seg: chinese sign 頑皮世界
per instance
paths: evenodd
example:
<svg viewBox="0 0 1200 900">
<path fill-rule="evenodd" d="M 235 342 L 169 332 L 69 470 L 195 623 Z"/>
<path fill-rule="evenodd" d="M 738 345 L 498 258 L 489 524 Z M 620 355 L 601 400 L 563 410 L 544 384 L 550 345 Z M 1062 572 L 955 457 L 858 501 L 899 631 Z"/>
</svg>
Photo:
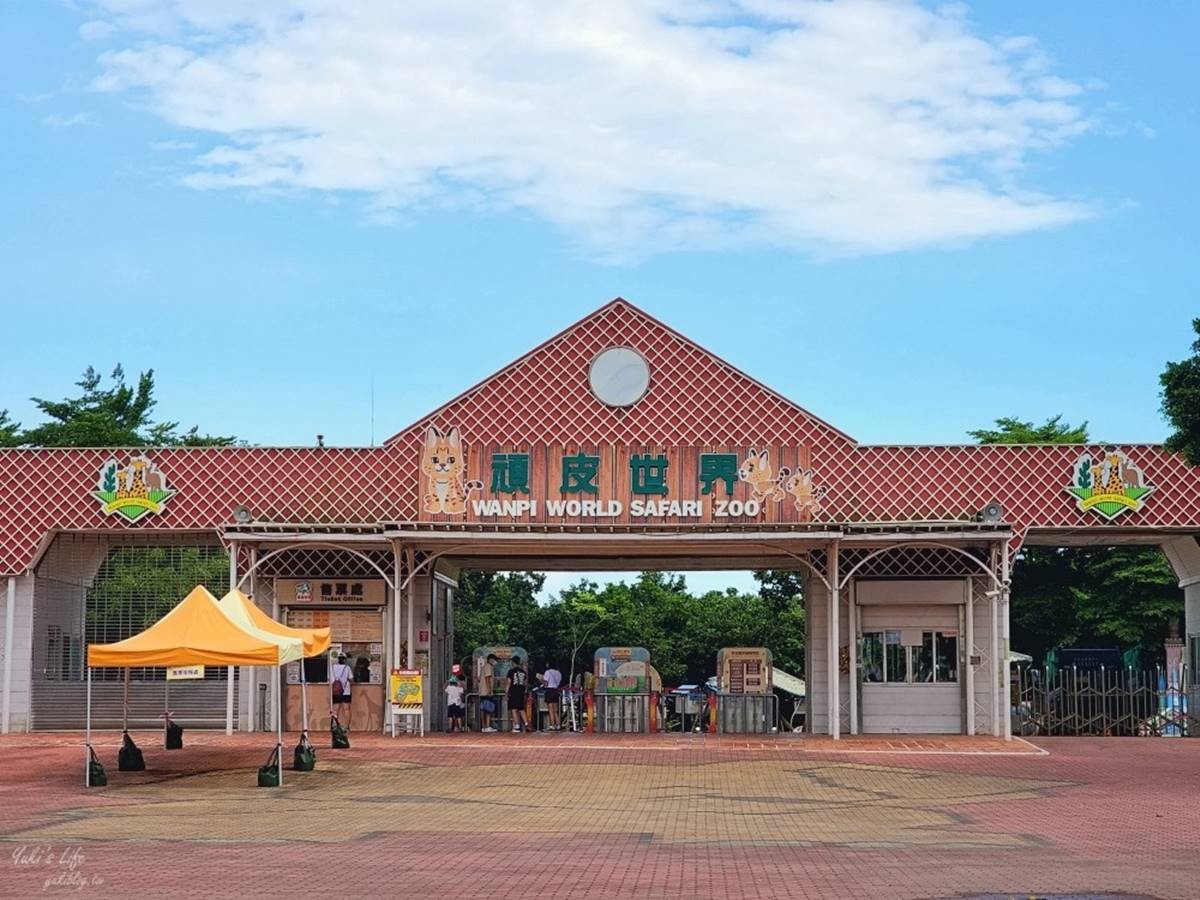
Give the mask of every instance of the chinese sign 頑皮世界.
<svg viewBox="0 0 1200 900">
<path fill-rule="evenodd" d="M 729 447 L 505 446 L 466 443 L 454 427 L 444 431 L 430 426 L 421 453 L 421 518 L 446 516 L 467 521 L 488 521 L 637 523 L 646 521 L 719 522 L 733 519 L 806 523 L 819 516 L 826 490 L 811 467 L 807 448 L 795 445 L 766 445 Z"/>
</svg>

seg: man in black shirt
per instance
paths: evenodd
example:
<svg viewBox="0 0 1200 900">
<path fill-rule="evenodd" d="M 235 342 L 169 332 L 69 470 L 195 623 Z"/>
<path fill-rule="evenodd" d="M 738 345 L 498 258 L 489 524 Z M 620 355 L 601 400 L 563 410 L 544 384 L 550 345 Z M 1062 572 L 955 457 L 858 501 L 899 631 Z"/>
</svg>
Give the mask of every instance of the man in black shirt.
<svg viewBox="0 0 1200 900">
<path fill-rule="evenodd" d="M 508 707 L 512 724 L 512 731 L 517 732 L 531 730 L 525 713 L 526 693 L 528 681 L 528 674 L 519 657 L 513 657 L 507 676 L 507 693 Z"/>
</svg>

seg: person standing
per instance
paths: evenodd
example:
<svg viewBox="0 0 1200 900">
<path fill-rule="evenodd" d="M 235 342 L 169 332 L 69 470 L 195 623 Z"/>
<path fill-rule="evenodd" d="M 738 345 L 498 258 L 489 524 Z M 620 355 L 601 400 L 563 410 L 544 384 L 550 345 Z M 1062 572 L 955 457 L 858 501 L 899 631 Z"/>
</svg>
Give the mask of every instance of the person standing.
<svg viewBox="0 0 1200 900">
<path fill-rule="evenodd" d="M 526 691 L 528 684 L 528 675 L 520 657 L 513 657 L 507 676 L 507 696 L 509 713 L 512 723 L 512 731 L 518 732 L 531 730 L 525 712 Z"/>
<path fill-rule="evenodd" d="M 452 674 L 444 688 L 447 699 L 447 712 L 450 732 L 459 731 L 465 731 L 465 716 L 464 703 L 465 691 L 463 685 L 456 676 Z"/>
<path fill-rule="evenodd" d="M 347 663 L 345 654 L 339 654 L 337 661 L 331 668 L 331 684 L 332 704 L 331 715 L 336 717 L 341 725 L 348 731 L 350 727 L 351 711 L 351 695 L 352 673 L 351 667 Z"/>
<path fill-rule="evenodd" d="M 495 666 L 499 659 L 493 654 L 488 654 L 484 663 L 480 668 L 477 690 L 479 698 L 479 704 L 481 724 L 481 732 L 488 733 L 495 733 L 497 729 L 493 726 L 493 719 L 496 709 L 496 702 L 494 697 L 495 687 Z"/>
<path fill-rule="evenodd" d="M 556 731 L 561 730 L 561 714 L 560 710 L 562 673 L 552 664 L 542 673 L 541 680 L 545 690 L 545 699 L 550 721 L 550 729 Z"/>
</svg>

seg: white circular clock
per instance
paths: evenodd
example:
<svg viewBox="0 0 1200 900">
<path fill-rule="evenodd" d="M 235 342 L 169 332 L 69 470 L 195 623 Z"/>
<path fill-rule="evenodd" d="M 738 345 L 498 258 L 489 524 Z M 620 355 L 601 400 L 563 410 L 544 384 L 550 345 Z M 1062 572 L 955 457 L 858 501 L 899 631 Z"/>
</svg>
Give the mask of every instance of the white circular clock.
<svg viewBox="0 0 1200 900">
<path fill-rule="evenodd" d="M 593 393 L 601 402 L 613 407 L 626 407 L 632 405 L 642 398 L 648 389 L 650 380 L 650 370 L 648 362 L 639 352 L 627 347 L 613 347 L 603 351 L 594 358 L 589 369 L 589 384 Z"/>
</svg>

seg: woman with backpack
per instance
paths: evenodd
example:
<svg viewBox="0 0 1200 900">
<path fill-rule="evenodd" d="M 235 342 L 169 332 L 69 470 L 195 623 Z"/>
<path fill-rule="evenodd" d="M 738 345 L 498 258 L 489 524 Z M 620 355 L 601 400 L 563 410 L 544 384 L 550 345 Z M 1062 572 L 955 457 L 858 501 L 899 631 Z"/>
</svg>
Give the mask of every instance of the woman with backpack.
<svg viewBox="0 0 1200 900">
<path fill-rule="evenodd" d="M 344 729 L 349 730 L 351 715 L 351 695 L 352 673 L 351 667 L 346 663 L 346 656 L 342 654 L 337 657 L 337 663 L 332 666 L 331 675 L 332 715 L 336 717 Z"/>
</svg>

